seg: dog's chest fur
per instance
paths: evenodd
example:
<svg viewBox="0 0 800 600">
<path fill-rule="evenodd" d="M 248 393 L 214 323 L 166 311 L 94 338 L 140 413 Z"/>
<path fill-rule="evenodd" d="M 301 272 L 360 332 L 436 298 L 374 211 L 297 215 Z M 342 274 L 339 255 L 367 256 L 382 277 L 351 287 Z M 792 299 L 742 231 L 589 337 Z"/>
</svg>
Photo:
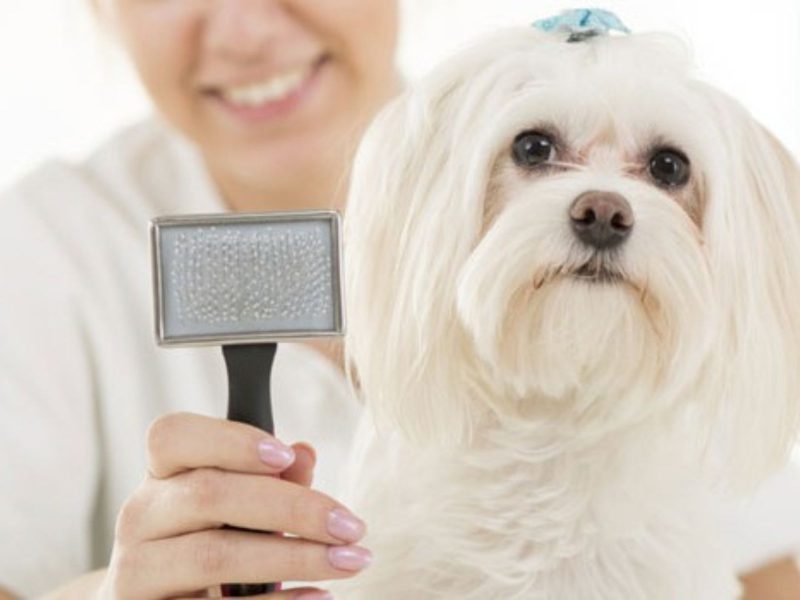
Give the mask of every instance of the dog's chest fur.
<svg viewBox="0 0 800 600">
<path fill-rule="evenodd" d="M 414 448 L 397 439 L 362 439 L 361 462 L 352 506 L 371 526 L 365 545 L 373 550 L 377 561 L 368 571 L 342 586 L 340 596 L 349 600 L 452 599 L 646 599 L 651 600 L 735 598 L 739 589 L 715 528 L 714 507 L 698 476 L 698 469 L 675 431 L 668 435 L 657 424 L 597 442 L 577 445 L 573 436 L 540 426 L 514 422 L 488 430 L 473 448 L 451 452 Z"/>
</svg>

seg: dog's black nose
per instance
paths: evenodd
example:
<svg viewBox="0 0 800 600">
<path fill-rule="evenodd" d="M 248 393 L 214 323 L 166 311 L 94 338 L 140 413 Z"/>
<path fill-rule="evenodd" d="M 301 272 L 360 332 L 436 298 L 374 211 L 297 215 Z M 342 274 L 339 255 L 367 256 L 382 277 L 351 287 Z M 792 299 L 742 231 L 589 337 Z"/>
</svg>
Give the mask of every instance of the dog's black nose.
<svg viewBox="0 0 800 600">
<path fill-rule="evenodd" d="M 588 191 L 577 197 L 569 209 L 569 215 L 573 232 L 582 242 L 599 250 L 612 248 L 620 244 L 629 236 L 634 224 L 633 212 L 627 200 L 619 194 L 613 192 L 595 191 Z"/>
</svg>

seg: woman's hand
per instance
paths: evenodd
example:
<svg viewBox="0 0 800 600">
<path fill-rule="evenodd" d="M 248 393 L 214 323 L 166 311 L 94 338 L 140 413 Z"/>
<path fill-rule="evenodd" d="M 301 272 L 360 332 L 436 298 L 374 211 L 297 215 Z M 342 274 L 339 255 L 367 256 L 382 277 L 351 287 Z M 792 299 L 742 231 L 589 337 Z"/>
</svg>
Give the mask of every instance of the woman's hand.
<svg viewBox="0 0 800 600">
<path fill-rule="evenodd" d="M 313 581 L 351 577 L 369 564 L 372 555 L 366 550 L 354 545 L 365 533 L 365 525 L 332 498 L 310 489 L 315 457 L 312 447 L 302 444 L 287 447 L 261 430 L 245 424 L 182 413 L 157 419 L 148 431 L 149 474 L 123 507 L 117 519 L 115 543 L 109 568 L 101 588 L 101 598 L 155 599 L 196 596 L 221 584 L 276 582 L 290 580 Z M 258 597 L 280 599 L 327 598 L 313 587 L 278 592 Z M 292 537 L 263 533 L 272 531 L 290 533 Z M 250 531 L 223 529 L 223 524 Z"/>
</svg>

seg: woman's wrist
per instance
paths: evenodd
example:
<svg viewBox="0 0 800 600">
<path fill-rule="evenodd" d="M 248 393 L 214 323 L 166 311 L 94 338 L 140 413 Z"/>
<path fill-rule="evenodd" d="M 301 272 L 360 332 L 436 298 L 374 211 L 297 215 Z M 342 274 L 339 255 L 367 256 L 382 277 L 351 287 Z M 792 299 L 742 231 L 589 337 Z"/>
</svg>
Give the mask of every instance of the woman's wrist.
<svg viewBox="0 0 800 600">
<path fill-rule="evenodd" d="M 6 588 L 0 586 L 0 600 L 18 600 L 19 597 L 12 593 Z"/>
<path fill-rule="evenodd" d="M 77 600 L 98 599 L 100 596 L 100 592 L 106 573 L 107 569 L 103 568 L 98 570 L 87 573 L 42 596 L 40 600 Z M 3 600 L 1 595 L 0 600 Z"/>
<path fill-rule="evenodd" d="M 741 580 L 744 588 L 743 600 L 794 600 L 800 597 L 800 562 L 797 557 L 793 556 L 775 560 L 742 576 Z"/>
</svg>

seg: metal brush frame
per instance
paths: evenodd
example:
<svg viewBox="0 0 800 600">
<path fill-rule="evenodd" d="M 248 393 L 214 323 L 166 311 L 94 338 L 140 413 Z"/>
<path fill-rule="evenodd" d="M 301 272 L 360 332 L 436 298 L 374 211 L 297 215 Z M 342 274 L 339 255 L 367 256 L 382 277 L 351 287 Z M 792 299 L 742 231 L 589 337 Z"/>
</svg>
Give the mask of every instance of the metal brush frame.
<svg viewBox="0 0 800 600">
<path fill-rule="evenodd" d="M 341 258 L 342 254 L 341 216 L 336 210 L 304 210 L 254 213 L 210 214 L 167 216 L 154 218 L 150 223 L 150 233 L 155 315 L 155 337 L 159 346 L 195 346 L 239 344 L 253 344 L 286 340 L 297 341 L 340 336 L 345 333 L 345 318 L 342 296 L 343 271 Z M 173 226 L 224 225 L 270 223 L 298 220 L 326 220 L 330 221 L 331 243 L 333 314 L 334 329 L 329 331 L 311 332 L 306 330 L 296 331 L 284 331 L 273 333 L 194 335 L 165 337 L 163 283 L 161 268 L 161 250 L 160 229 Z"/>
</svg>

